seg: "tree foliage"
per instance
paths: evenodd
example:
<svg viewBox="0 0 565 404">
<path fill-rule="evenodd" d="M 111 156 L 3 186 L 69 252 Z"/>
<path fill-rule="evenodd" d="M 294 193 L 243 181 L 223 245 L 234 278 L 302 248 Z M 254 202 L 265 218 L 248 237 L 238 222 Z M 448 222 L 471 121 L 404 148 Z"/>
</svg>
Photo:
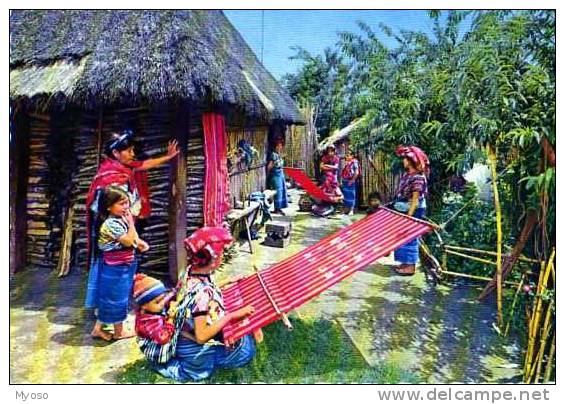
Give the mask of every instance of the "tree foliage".
<svg viewBox="0 0 565 404">
<path fill-rule="evenodd" d="M 416 144 L 427 152 L 432 164 L 432 193 L 438 196 L 439 204 L 449 176 L 462 173 L 474 163 L 485 159 L 484 147 L 488 144 L 497 150 L 503 204 L 505 208 L 505 221 L 517 232 L 526 209 L 534 209 L 540 212 L 540 236 L 534 249 L 540 255 L 547 256 L 549 245 L 555 245 L 555 167 L 542 159 L 542 145 L 555 146 L 555 12 L 550 10 L 486 11 L 429 11 L 433 28 L 431 34 L 409 31 L 396 31 L 381 23 L 378 33 L 363 22 L 357 22 L 361 33 L 339 32 L 339 41 L 333 49 L 326 49 L 323 55 L 313 56 L 298 48 L 296 57 L 305 61 L 303 68 L 295 75 L 285 77 L 285 85 L 299 102 L 317 106 L 318 113 L 317 126 L 322 137 L 347 124 L 354 118 L 365 117 L 351 137 L 354 146 L 382 150 L 392 153 L 397 144 Z M 382 42 L 383 35 L 394 40 L 395 46 L 389 47 Z M 464 20 L 468 29 L 461 29 Z"/>
</svg>

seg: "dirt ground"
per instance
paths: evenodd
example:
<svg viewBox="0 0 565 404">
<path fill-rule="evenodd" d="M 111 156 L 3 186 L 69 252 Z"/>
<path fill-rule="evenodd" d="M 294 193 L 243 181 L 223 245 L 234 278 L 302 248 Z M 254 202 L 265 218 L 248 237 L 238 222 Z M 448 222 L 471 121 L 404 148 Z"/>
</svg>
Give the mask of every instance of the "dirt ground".
<svg viewBox="0 0 565 404">
<path fill-rule="evenodd" d="M 521 348 L 514 337 L 500 338 L 492 326 L 496 313 L 493 302 L 477 303 L 478 288 L 465 284 L 435 286 L 426 282 L 423 273 L 408 278 L 396 276 L 390 267 L 391 257 L 386 258 L 345 280 L 298 310 L 298 315 L 319 317 L 338 322 L 370 366 L 381 361 L 392 362 L 414 373 L 424 382 L 435 383 L 455 382 L 468 383 L 492 382 L 496 383 L 517 382 L 521 371 Z M 134 339 L 107 343 L 94 341 L 88 336 L 94 319 L 83 307 L 86 279 L 85 275 L 76 271 L 63 279 L 41 271 L 30 269 L 17 274 L 10 282 L 10 383 L 114 383 L 121 368 L 142 358 Z M 286 217 L 276 216 L 275 220 L 290 220 L 293 226 L 291 245 L 285 249 L 263 246 L 261 240 L 254 241 L 255 254 L 250 255 L 248 244 L 241 244 L 236 258 L 217 273 L 217 279 L 239 273 L 251 273 L 254 265 L 263 268 L 297 252 L 353 221 L 362 218 L 363 214 L 322 219 L 297 210 L 298 195 L 295 190 L 292 194 L 293 201 Z M 133 317 L 127 320 L 133 327 Z"/>
</svg>

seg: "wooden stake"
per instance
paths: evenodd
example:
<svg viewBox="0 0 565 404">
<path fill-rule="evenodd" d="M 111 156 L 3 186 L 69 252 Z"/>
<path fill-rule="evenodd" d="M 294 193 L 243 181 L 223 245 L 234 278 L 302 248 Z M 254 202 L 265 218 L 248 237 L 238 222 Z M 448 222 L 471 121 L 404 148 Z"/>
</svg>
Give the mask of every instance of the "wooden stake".
<svg viewBox="0 0 565 404">
<path fill-rule="evenodd" d="M 57 271 L 58 277 L 60 277 L 68 275 L 70 269 L 71 253 L 73 229 L 74 203 L 70 200 L 65 216 L 63 234 L 61 244 L 60 254 L 56 269 Z"/>
<path fill-rule="evenodd" d="M 492 184 L 496 216 L 497 234 L 497 257 L 496 261 L 497 271 L 497 318 L 499 327 L 502 327 L 503 320 L 502 305 L 502 219 L 500 203 L 498 190 L 496 165 L 497 163 L 496 149 L 494 149 L 487 143 L 487 151 L 489 158 L 491 168 Z"/>
</svg>

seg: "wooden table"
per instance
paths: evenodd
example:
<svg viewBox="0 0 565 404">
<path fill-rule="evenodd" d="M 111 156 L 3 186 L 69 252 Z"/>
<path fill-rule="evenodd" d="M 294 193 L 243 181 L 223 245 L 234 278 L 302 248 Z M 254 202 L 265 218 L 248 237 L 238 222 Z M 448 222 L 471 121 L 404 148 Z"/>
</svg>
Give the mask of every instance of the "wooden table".
<svg viewBox="0 0 565 404">
<path fill-rule="evenodd" d="M 236 222 L 240 220 L 244 221 L 247 238 L 249 245 L 250 253 L 253 254 L 253 249 L 251 236 L 250 229 L 257 217 L 258 212 L 261 205 L 260 202 L 252 201 L 247 201 L 243 204 L 246 205 L 243 209 L 234 209 L 230 210 L 226 216 L 227 221 L 231 225 Z M 266 190 L 262 192 L 266 195 L 266 200 L 269 201 L 273 198 L 277 191 L 271 190 Z"/>
</svg>

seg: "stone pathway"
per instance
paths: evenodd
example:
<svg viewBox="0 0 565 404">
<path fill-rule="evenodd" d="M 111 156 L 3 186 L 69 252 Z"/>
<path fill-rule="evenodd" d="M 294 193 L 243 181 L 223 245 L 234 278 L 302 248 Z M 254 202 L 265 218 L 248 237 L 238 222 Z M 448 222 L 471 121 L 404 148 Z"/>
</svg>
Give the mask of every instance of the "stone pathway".
<svg viewBox="0 0 565 404">
<path fill-rule="evenodd" d="M 385 360 L 414 372 L 423 381 L 432 383 L 457 382 L 517 382 L 521 367 L 520 347 L 514 342 L 514 337 L 500 338 L 491 325 L 496 316 L 494 302 L 476 303 L 477 289 L 470 286 L 435 286 L 427 284 L 422 273 L 410 278 L 394 276 L 385 257 L 380 262 L 357 273 L 299 309 L 298 315 L 325 318 L 339 323 L 369 364 Z M 15 276 L 10 287 L 10 383 L 114 383 L 121 368 L 138 360 L 142 357 L 133 339 L 109 343 L 93 341 L 88 335 L 94 318 L 82 308 L 85 289 L 85 275 L 76 272 L 61 280 L 47 273 L 31 269 Z M 291 245 L 285 249 L 263 246 L 260 240 L 254 242 L 255 254 L 250 255 L 246 244 L 241 244 L 239 256 L 216 273 L 218 279 L 238 273 L 252 273 L 254 265 L 264 268 L 297 252 L 344 226 L 364 217 L 360 215 L 323 219 L 297 211 L 295 203 L 288 210 L 288 217 L 277 216 L 275 220 L 291 220 L 293 225 Z M 293 192 L 294 202 L 299 197 Z"/>
</svg>

